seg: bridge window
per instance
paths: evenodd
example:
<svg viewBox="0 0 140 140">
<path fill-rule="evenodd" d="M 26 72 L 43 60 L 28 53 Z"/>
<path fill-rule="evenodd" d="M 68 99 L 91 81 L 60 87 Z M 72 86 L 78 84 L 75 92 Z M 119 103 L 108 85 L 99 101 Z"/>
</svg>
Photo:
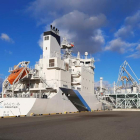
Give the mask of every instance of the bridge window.
<svg viewBox="0 0 140 140">
<path fill-rule="evenodd" d="M 69 86 L 66 85 L 64 85 L 62 86 L 67 88 Z"/>
<path fill-rule="evenodd" d="M 86 64 L 90 64 L 90 61 L 86 62 L 84 63 Z"/>
<path fill-rule="evenodd" d="M 45 40 L 49 40 L 49 36 L 45 36 Z"/>
<path fill-rule="evenodd" d="M 55 63 L 54 65 L 55 62 L 54 59 L 49 59 L 49 67 L 54 67 Z"/>
<path fill-rule="evenodd" d="M 81 91 L 81 88 L 77 87 L 77 90 Z"/>
</svg>

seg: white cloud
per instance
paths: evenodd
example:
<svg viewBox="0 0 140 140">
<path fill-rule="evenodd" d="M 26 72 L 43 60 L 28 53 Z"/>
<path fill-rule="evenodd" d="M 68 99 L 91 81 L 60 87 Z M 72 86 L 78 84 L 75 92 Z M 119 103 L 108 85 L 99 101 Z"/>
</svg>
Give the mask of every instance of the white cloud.
<svg viewBox="0 0 140 140">
<path fill-rule="evenodd" d="M 83 52 L 87 51 L 87 47 L 89 51 L 89 52 L 94 53 L 102 50 L 102 47 L 105 41 L 104 42 L 104 37 L 100 28 L 104 26 L 106 22 L 106 16 L 102 14 L 101 14 L 94 16 L 90 16 L 81 12 L 77 11 L 73 11 L 57 19 L 52 22 L 52 25 L 59 28 L 60 32 L 60 35 L 63 37 L 67 37 L 70 41 L 75 43 L 76 44 L 76 48 L 83 53 Z M 48 25 L 47 28 L 48 30 Z"/>
<path fill-rule="evenodd" d="M 129 58 L 136 58 L 134 59 L 140 58 L 140 45 L 139 43 L 135 50 L 132 54 L 127 56 Z"/>
<path fill-rule="evenodd" d="M 57 18 L 70 12 L 76 10 L 80 11 L 89 15 L 98 15 L 96 14 L 104 13 L 105 15 L 110 14 L 112 14 L 112 11 L 119 9 L 118 13 L 120 14 L 121 12 L 121 16 L 128 14 L 128 15 L 134 11 L 139 8 L 140 1 L 135 2 L 126 0 L 118 0 L 114 1 L 110 0 L 33 0 L 27 7 L 27 8 L 25 11 L 29 13 L 35 18 L 39 21 L 39 19 L 50 19 Z M 125 6 L 125 8 L 124 9 L 124 5 L 126 5 L 126 3 L 130 6 Z M 44 23 L 44 20 L 43 21 Z"/>
<path fill-rule="evenodd" d="M 54 20 L 51 24 L 56 27 L 60 30 L 59 33 L 62 38 L 61 39 L 64 37 L 66 37 L 69 42 L 74 42 L 76 48 L 76 52 L 77 50 L 83 53 L 83 52 L 87 51 L 87 46 L 89 51 L 89 52 L 94 53 L 102 50 L 102 46 L 103 46 L 105 42 L 102 30 L 99 28 L 102 27 L 106 23 L 106 19 L 105 15 L 102 14 L 94 16 L 90 16 L 81 12 L 77 11 L 74 11 Z M 39 40 L 38 43 L 41 48 L 43 47 L 42 40 L 43 35 L 41 35 Z M 47 24 L 45 28 L 47 31 L 50 30 L 50 24 Z"/>
<path fill-rule="evenodd" d="M 104 44 L 105 42 L 105 40 L 101 29 L 97 29 L 95 32 L 95 36 L 94 36 L 91 38 L 95 41 L 93 42 L 99 42 L 100 44 Z"/>
<path fill-rule="evenodd" d="M 43 48 L 43 33 L 42 35 L 41 33 L 40 38 L 38 42 L 39 45 L 42 50 Z"/>
<path fill-rule="evenodd" d="M 0 37 L 0 39 L 8 42 L 14 43 L 14 42 L 7 34 L 3 33 L 2 33 Z"/>
<path fill-rule="evenodd" d="M 114 33 L 115 37 L 120 37 L 125 38 L 129 37 L 131 36 L 129 35 L 134 36 L 134 32 L 132 31 L 132 27 L 130 26 L 123 26 L 125 27 L 121 27 L 115 34 Z"/>
<path fill-rule="evenodd" d="M 140 10 L 138 10 L 134 15 L 126 17 L 125 22 L 126 25 L 130 25 L 134 27 L 135 26 L 139 25 L 140 21 Z"/>
<path fill-rule="evenodd" d="M 117 51 L 115 52 L 121 53 L 123 54 L 129 52 L 130 50 L 131 54 L 126 57 L 133 58 L 140 58 L 140 45 L 137 44 L 139 43 L 129 43 L 125 41 L 122 40 L 130 37 L 134 37 L 135 35 L 135 30 L 136 32 L 139 28 L 140 30 L 140 11 L 137 11 L 134 15 L 126 17 L 124 21 L 124 25 L 119 29 L 118 30 L 114 35 L 116 38 L 109 42 L 108 43 L 105 48 L 106 52 L 108 50 L 113 51 Z"/>
<path fill-rule="evenodd" d="M 140 11 L 137 11 L 134 15 L 126 17 L 124 23 L 123 27 L 122 27 L 119 29 L 118 30 L 114 35 L 116 36 L 114 37 L 119 37 L 123 39 L 127 38 L 128 37 L 132 37 L 136 34 L 134 34 L 134 31 L 137 27 L 139 30 L 140 26 Z"/>
<path fill-rule="evenodd" d="M 62 27 L 67 29 L 72 28 L 76 30 L 81 30 L 84 31 L 82 30 L 86 31 L 86 30 L 90 31 L 88 30 L 93 31 L 91 30 L 96 29 L 102 26 L 106 23 L 106 16 L 102 14 L 101 14 L 94 16 L 89 16 L 89 15 L 82 12 L 80 12 L 76 10 L 75 10 L 71 12 L 67 14 L 66 14 L 59 18 L 55 20 L 54 20 L 52 24 L 55 26 L 59 26 L 57 25 L 61 26 L 58 28 L 62 28 Z"/>
<path fill-rule="evenodd" d="M 1 35 L 1 39 L 6 41 L 10 41 L 10 37 L 6 34 L 2 33 Z"/>
<path fill-rule="evenodd" d="M 87 49 L 88 47 L 89 52 L 94 53 L 101 51 L 105 41 L 104 42 L 104 37 L 102 33 L 102 27 L 106 25 L 107 20 L 105 15 L 101 13 L 105 13 L 102 11 L 108 11 L 103 7 L 108 7 L 108 0 L 103 0 L 97 1 L 89 0 L 87 3 L 87 0 L 70 0 L 72 1 L 66 0 L 58 0 L 60 1 L 52 0 L 33 0 L 35 1 L 31 2 L 29 6 L 27 7 L 26 12 L 30 13 L 36 20 L 37 18 L 38 25 L 47 23 L 46 27 L 48 31 L 48 22 L 52 20 L 52 24 L 60 30 L 60 33 L 61 37 L 66 37 L 68 41 L 76 43 L 75 44 L 76 50 L 80 51 L 82 53 L 88 50 Z M 40 38 L 38 42 L 42 49 L 42 39 Z"/>
<path fill-rule="evenodd" d="M 129 51 L 133 52 L 134 48 L 133 47 L 138 43 L 130 43 L 122 40 L 128 37 L 131 37 L 135 35 L 134 29 L 137 27 L 140 27 L 139 23 L 140 15 L 140 11 L 133 15 L 128 17 L 125 15 L 129 15 L 139 8 L 139 6 L 140 2 L 134 3 L 136 2 L 125 0 L 119 0 L 115 1 L 109 0 L 70 0 L 72 1 L 66 0 L 33 0 L 27 7 L 26 12 L 30 14 L 31 16 L 37 20 L 38 24 L 38 25 L 43 24 L 47 24 L 47 31 L 48 29 L 48 22 L 51 21 L 53 25 L 60 29 L 60 35 L 75 43 L 77 49 L 83 53 L 85 51 L 89 50 L 89 52 L 93 53 L 102 51 L 103 45 L 104 47 L 105 41 L 104 36 L 102 32 L 102 27 L 105 26 L 107 21 L 106 17 L 109 13 L 110 15 L 114 9 L 118 9 L 119 7 L 119 13 L 121 13 L 121 18 L 127 17 L 126 18 L 123 25 L 114 35 L 115 38 L 111 41 L 106 44 L 105 50 L 107 50 L 116 51 L 120 53 L 124 53 Z M 38 42 L 42 49 L 42 37 Z M 131 5 L 131 8 L 127 5 L 124 9 L 124 5 L 123 7 L 124 4 Z"/>
<path fill-rule="evenodd" d="M 129 51 L 133 51 L 133 47 L 134 47 L 138 44 L 136 43 L 129 43 L 124 41 L 119 38 L 112 40 L 109 42 L 108 43 L 105 48 L 105 51 L 112 51 L 117 52 L 123 54 L 128 52 Z"/>
<path fill-rule="evenodd" d="M 108 0 L 99 0 L 101 1 L 95 0 L 62 0 L 34 0 L 34 1 L 30 3 L 27 7 L 26 12 L 31 13 L 31 14 L 34 18 L 43 19 L 47 17 L 47 19 L 53 18 L 57 18 L 70 12 L 74 10 L 77 10 L 89 14 L 97 14 L 107 12 L 107 11 L 112 8 L 107 6 L 109 5 L 107 4 L 112 3 Z M 114 2 L 113 4 L 115 5 Z"/>
<path fill-rule="evenodd" d="M 117 52 L 122 54 L 126 53 L 131 52 L 131 55 L 127 56 L 128 57 L 135 58 L 139 58 L 139 52 L 138 48 L 140 47 L 135 47 L 139 44 L 137 43 L 130 43 L 123 40 L 127 38 L 134 37 L 135 35 L 135 31 L 140 28 L 140 11 L 138 11 L 133 15 L 125 18 L 124 23 L 124 24 L 120 29 L 119 28 L 115 34 L 114 32 L 114 36 L 115 38 L 107 43 L 107 45 L 106 45 L 104 50 L 107 51 L 112 51 Z"/>
</svg>

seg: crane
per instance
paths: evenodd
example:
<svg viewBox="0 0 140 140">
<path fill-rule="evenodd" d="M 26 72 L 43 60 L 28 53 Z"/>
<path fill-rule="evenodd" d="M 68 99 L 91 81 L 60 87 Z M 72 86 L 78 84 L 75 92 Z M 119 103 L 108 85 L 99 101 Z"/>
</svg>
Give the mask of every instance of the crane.
<svg viewBox="0 0 140 140">
<path fill-rule="evenodd" d="M 132 82 L 132 86 L 135 87 L 137 87 L 139 92 L 139 80 L 138 78 L 130 66 L 127 61 L 123 61 L 125 62 L 120 66 L 119 74 L 117 84 L 118 89 L 117 87 L 118 90 L 121 81 L 124 80 L 124 77 L 127 81 L 131 81 Z M 137 80 L 136 81 L 128 71 L 126 68 L 128 66 L 131 71 Z M 124 72 L 128 75 L 128 78 L 126 79 L 126 76 L 123 76 Z"/>
</svg>

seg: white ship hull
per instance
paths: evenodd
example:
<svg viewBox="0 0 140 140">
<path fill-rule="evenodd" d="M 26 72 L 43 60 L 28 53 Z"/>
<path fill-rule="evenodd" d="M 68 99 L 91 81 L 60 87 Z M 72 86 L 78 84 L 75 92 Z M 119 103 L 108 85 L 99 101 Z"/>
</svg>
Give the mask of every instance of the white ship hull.
<svg viewBox="0 0 140 140">
<path fill-rule="evenodd" d="M 25 115 L 30 116 L 31 113 L 38 114 L 42 114 L 57 113 L 72 112 L 81 111 L 83 110 L 78 110 L 70 100 L 64 95 L 62 95 L 61 89 L 54 97 L 50 99 L 32 98 L 1 98 L 0 101 L 0 116 L 16 116 Z M 82 96 L 85 102 L 87 103 L 91 110 L 101 110 L 102 104 L 97 100 L 95 95 L 94 94 L 89 96 L 88 94 L 88 97 L 86 93 L 80 93 Z"/>
</svg>

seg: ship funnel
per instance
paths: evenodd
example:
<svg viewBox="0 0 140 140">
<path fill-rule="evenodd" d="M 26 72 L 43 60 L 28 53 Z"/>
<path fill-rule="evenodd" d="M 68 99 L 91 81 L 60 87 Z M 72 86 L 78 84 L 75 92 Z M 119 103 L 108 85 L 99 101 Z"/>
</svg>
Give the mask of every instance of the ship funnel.
<svg viewBox="0 0 140 140">
<path fill-rule="evenodd" d="M 80 59 L 80 52 L 78 52 L 77 55 L 77 59 Z"/>
</svg>

